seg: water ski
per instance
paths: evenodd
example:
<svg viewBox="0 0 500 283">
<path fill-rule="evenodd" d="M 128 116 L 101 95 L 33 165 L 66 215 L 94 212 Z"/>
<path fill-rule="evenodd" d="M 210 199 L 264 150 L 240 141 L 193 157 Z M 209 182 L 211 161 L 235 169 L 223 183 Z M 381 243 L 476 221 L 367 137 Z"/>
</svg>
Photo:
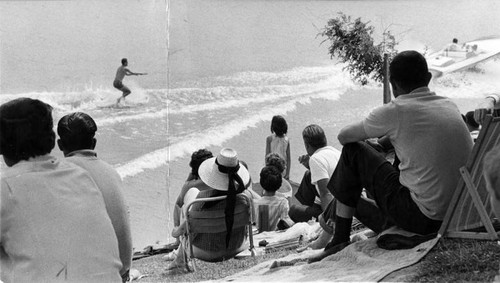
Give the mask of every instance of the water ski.
<svg viewBox="0 0 500 283">
<path fill-rule="evenodd" d="M 97 108 L 102 109 L 126 109 L 131 108 L 131 106 L 118 104 L 116 103 L 111 103 L 113 104 L 109 104 L 97 106 Z"/>
</svg>

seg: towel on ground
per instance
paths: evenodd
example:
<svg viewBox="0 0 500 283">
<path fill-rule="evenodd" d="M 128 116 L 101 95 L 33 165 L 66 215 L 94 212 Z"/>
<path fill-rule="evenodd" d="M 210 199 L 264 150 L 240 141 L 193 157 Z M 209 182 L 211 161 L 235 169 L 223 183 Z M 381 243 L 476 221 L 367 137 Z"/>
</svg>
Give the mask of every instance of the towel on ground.
<svg viewBox="0 0 500 283">
<path fill-rule="evenodd" d="M 299 254 L 292 254 L 278 260 L 272 260 L 261 263 L 249 269 L 225 278 L 224 281 L 259 281 L 263 282 L 276 281 L 367 281 L 379 281 L 391 273 L 416 263 L 430 251 L 438 241 L 438 237 L 420 244 L 411 249 L 397 250 L 388 250 L 379 248 L 377 244 L 377 238 L 369 238 L 369 239 L 358 241 L 350 245 L 338 253 L 328 257 L 319 262 L 308 264 L 307 258 L 321 252 L 317 250 L 308 250 Z"/>
</svg>

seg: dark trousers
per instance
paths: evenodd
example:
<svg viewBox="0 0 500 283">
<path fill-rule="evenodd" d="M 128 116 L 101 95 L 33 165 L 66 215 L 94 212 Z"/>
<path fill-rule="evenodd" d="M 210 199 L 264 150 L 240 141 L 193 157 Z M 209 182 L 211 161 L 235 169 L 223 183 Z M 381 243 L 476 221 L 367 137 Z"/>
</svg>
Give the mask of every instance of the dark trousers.
<svg viewBox="0 0 500 283">
<path fill-rule="evenodd" d="M 311 175 L 308 169 L 304 174 L 298 189 L 295 195 L 295 197 L 300 204 L 293 204 L 290 206 L 289 213 L 290 218 L 295 222 L 306 222 L 314 217 L 317 219 L 319 215 L 323 212 L 321 206 L 315 203 L 315 199 L 318 195 L 315 186 L 311 184 Z"/>
<path fill-rule="evenodd" d="M 339 162 L 332 176 L 328 185 L 329 190 L 333 192 L 336 200 L 348 206 L 356 208 L 356 217 L 364 224 L 363 219 L 371 219 L 375 216 L 380 217 L 375 224 L 388 223 L 394 224 L 405 230 L 420 234 L 437 233 L 442 221 L 431 220 L 423 214 L 411 197 L 409 189 L 400 184 L 399 179 L 400 174 L 399 170 L 387 161 L 384 156 L 364 142 L 348 143 L 343 148 Z M 370 204 L 360 198 L 363 187 L 373 198 L 376 205 Z M 364 210 L 357 209 L 360 204 L 360 199 Z M 333 213 L 329 213 L 330 217 L 335 217 Z"/>
</svg>

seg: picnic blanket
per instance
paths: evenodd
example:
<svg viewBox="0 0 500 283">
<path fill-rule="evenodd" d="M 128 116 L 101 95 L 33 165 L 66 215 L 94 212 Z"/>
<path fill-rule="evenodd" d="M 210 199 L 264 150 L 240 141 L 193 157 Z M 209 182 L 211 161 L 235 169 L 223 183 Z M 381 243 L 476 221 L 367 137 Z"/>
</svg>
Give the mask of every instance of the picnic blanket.
<svg viewBox="0 0 500 283">
<path fill-rule="evenodd" d="M 259 281 L 263 282 L 274 281 L 364 281 L 379 281 L 391 273 L 416 263 L 430 251 L 438 241 L 438 238 L 434 238 L 428 241 L 422 243 L 411 249 L 391 250 L 382 249 L 377 246 L 377 237 L 375 237 L 355 242 L 338 253 L 328 257 L 319 262 L 308 264 L 307 258 L 318 253 L 318 250 L 308 250 L 298 254 L 292 254 L 280 259 L 267 261 L 259 264 L 249 269 L 217 281 Z"/>
</svg>

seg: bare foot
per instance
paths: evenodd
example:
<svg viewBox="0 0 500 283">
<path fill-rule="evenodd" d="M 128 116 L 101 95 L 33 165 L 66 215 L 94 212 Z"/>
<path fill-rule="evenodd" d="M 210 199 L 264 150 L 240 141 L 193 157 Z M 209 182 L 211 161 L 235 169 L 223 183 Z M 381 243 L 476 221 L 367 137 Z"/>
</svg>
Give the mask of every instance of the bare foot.
<svg viewBox="0 0 500 283">
<path fill-rule="evenodd" d="M 350 242 L 343 242 L 329 247 L 327 246 L 322 252 L 315 256 L 313 256 L 308 259 L 308 263 L 312 263 L 315 262 L 320 261 L 326 257 L 337 253 L 342 250 L 350 244 Z"/>
<path fill-rule="evenodd" d="M 295 250 L 299 253 L 304 251 L 308 249 L 316 250 L 325 248 L 328 243 L 332 240 L 333 235 L 323 230 L 319 234 L 318 238 L 306 246 L 298 248 Z"/>
</svg>

